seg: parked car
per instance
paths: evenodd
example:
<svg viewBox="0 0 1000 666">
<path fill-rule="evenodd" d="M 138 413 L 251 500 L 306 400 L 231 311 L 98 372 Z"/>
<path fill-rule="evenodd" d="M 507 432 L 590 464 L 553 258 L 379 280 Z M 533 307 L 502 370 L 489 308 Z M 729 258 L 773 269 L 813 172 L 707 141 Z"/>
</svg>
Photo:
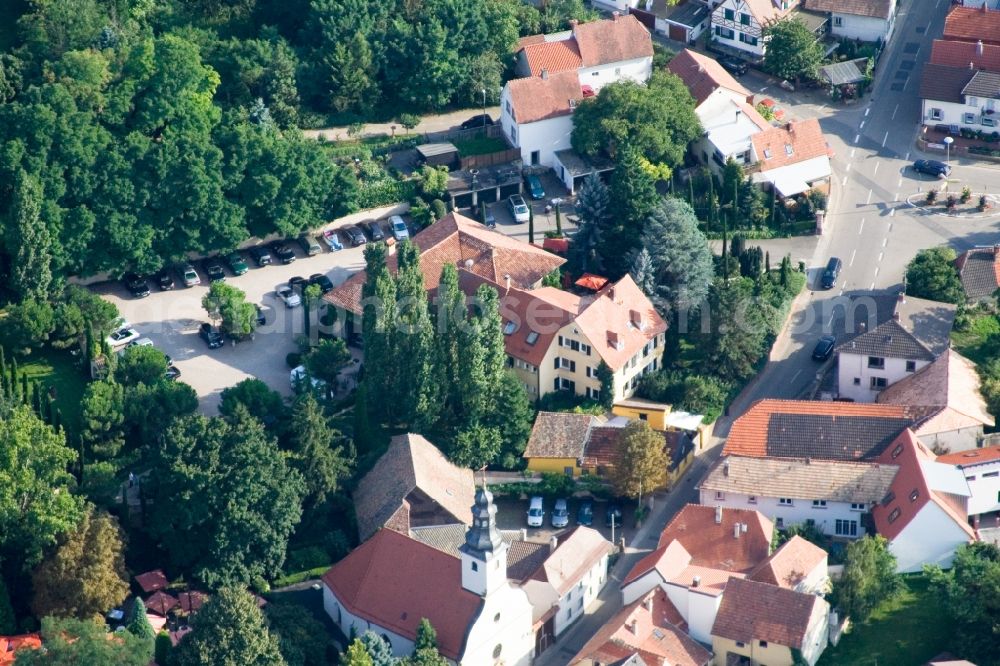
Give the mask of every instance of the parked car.
<svg viewBox="0 0 1000 666">
<path fill-rule="evenodd" d="M 467 130 L 485 127 L 494 125 L 494 121 L 489 114 L 477 114 L 463 122 L 460 127 L 464 130 Z"/>
<path fill-rule="evenodd" d="M 173 381 L 179 378 L 182 374 L 179 368 L 173 365 L 169 365 L 166 370 L 165 375 L 167 380 Z"/>
<path fill-rule="evenodd" d="M 829 261 L 822 275 L 821 283 L 822 289 L 832 289 L 836 285 L 842 266 L 842 261 L 836 257 L 832 257 Z"/>
<path fill-rule="evenodd" d="M 290 371 L 290 384 L 292 391 L 298 393 L 304 388 L 305 379 L 309 379 L 313 389 L 317 390 L 326 391 L 326 381 L 313 377 L 309 377 L 307 370 L 303 365 L 300 365 Z"/>
<path fill-rule="evenodd" d="M 555 528 L 563 528 L 568 526 L 569 518 L 567 500 L 562 498 L 556 500 L 551 517 L 551 525 Z"/>
<path fill-rule="evenodd" d="M 210 257 L 203 262 L 203 269 L 207 275 L 210 282 L 220 282 L 225 280 L 225 272 L 221 262 L 218 257 Z"/>
<path fill-rule="evenodd" d="M 149 285 L 144 277 L 135 273 L 124 273 L 123 281 L 127 289 L 133 297 L 138 298 L 148 297 L 150 294 Z"/>
<path fill-rule="evenodd" d="M 319 286 L 323 294 L 325 294 L 333 290 L 334 286 L 332 282 L 327 275 L 320 273 L 310 275 L 309 284 L 315 284 Z"/>
<path fill-rule="evenodd" d="M 124 348 L 127 349 L 135 347 L 139 347 L 154 346 L 153 342 L 150 338 L 146 337 L 141 337 L 128 343 Z"/>
<path fill-rule="evenodd" d="M 257 246 L 249 249 L 249 254 L 256 264 L 260 267 L 270 265 L 272 262 L 272 258 L 268 249 L 263 246 Z"/>
<path fill-rule="evenodd" d="M 511 195 L 508 199 L 508 205 L 511 211 L 511 213 L 516 223 L 524 223 L 529 221 L 530 212 L 527 205 L 524 200 L 520 195 Z"/>
<path fill-rule="evenodd" d="M 296 260 L 296 256 L 293 250 L 283 241 L 275 241 L 270 244 L 270 248 L 276 258 L 283 264 L 290 264 Z"/>
<path fill-rule="evenodd" d="M 530 499 L 529 508 L 527 512 L 527 525 L 530 527 L 542 527 L 544 520 L 543 499 L 539 496 L 535 496 Z"/>
<path fill-rule="evenodd" d="M 812 353 L 812 359 L 819 361 L 826 361 L 832 355 L 836 342 L 835 336 L 830 335 L 824 336 L 819 339 Z"/>
<path fill-rule="evenodd" d="M 615 502 L 610 502 L 607 507 L 605 514 L 605 523 L 609 528 L 613 523 L 616 528 L 621 526 L 622 522 L 622 511 L 620 505 Z"/>
<path fill-rule="evenodd" d="M 165 268 L 159 271 L 155 276 L 155 280 L 159 289 L 162 291 L 172 290 L 175 285 L 175 281 L 171 271 Z"/>
<path fill-rule="evenodd" d="M 127 322 L 123 322 L 118 328 L 107 336 L 106 340 L 108 344 L 112 349 L 126 345 L 131 342 L 138 339 L 141 335 Z"/>
<path fill-rule="evenodd" d="M 913 163 L 914 171 L 932 176 L 938 178 L 948 177 L 951 172 L 951 166 L 937 160 L 918 160 Z"/>
<path fill-rule="evenodd" d="M 244 275 L 248 270 L 248 266 L 241 253 L 236 251 L 230 253 L 226 256 L 225 260 L 230 270 L 236 276 Z"/>
<path fill-rule="evenodd" d="M 315 238 L 309 235 L 303 235 L 299 237 L 298 242 L 307 256 L 314 256 L 322 252 L 322 248 Z"/>
<path fill-rule="evenodd" d="M 724 56 L 718 58 L 717 61 L 721 66 L 734 76 L 744 76 L 748 71 L 748 67 L 745 62 L 734 57 Z"/>
<path fill-rule="evenodd" d="M 397 215 L 393 215 L 388 218 L 389 226 L 393 236 L 398 242 L 409 238 L 409 232 L 403 218 Z"/>
<path fill-rule="evenodd" d="M 343 249 L 343 245 L 337 232 L 333 230 L 328 230 L 323 233 L 322 238 L 331 251 L 338 251 Z"/>
<path fill-rule="evenodd" d="M 357 247 L 366 244 L 367 240 L 362 230 L 357 226 L 348 226 L 343 229 L 343 231 L 353 246 Z"/>
<path fill-rule="evenodd" d="M 541 200 L 545 198 L 545 192 L 539 177 L 536 175 L 528 175 L 524 178 L 531 197 L 536 200 Z"/>
<path fill-rule="evenodd" d="M 372 241 L 383 241 L 385 238 L 384 232 L 378 222 L 379 221 L 371 220 L 360 223 L 368 233 Z"/>
<path fill-rule="evenodd" d="M 222 347 L 224 343 L 224 339 L 220 331 L 210 323 L 204 322 L 199 328 L 199 335 L 205 342 L 209 349 L 216 349 Z"/>
<path fill-rule="evenodd" d="M 579 525 L 588 526 L 592 525 L 593 521 L 593 502 L 590 500 L 583 500 L 580 504 L 577 513 L 577 522 Z"/>
<path fill-rule="evenodd" d="M 200 284 L 200 277 L 194 267 L 190 263 L 186 263 L 179 266 L 178 271 L 185 286 L 186 287 L 192 287 Z"/>
<path fill-rule="evenodd" d="M 283 301 L 287 308 L 293 308 L 301 305 L 301 298 L 289 285 L 285 284 L 277 285 L 275 292 L 278 297 Z"/>
</svg>

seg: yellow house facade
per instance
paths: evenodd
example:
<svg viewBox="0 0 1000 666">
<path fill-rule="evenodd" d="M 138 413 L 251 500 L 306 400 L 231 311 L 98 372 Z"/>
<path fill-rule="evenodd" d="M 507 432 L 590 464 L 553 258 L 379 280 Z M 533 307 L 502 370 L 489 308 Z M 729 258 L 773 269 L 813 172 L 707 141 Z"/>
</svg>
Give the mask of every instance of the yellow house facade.
<svg viewBox="0 0 1000 666">
<path fill-rule="evenodd" d="M 615 402 L 612 409 L 612 413 L 629 419 L 646 421 L 654 430 L 667 430 L 666 419 L 672 408 L 671 405 L 638 398 L 628 398 Z"/>
</svg>

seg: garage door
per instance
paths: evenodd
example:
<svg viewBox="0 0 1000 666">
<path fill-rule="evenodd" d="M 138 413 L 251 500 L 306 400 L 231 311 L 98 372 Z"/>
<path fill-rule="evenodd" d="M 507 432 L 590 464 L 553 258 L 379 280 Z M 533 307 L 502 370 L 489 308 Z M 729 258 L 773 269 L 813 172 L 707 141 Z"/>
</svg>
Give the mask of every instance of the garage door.
<svg viewBox="0 0 1000 666">
<path fill-rule="evenodd" d="M 637 8 L 632 8 L 628 12 L 637 18 L 636 19 L 648 29 L 651 33 L 655 31 L 655 22 L 656 18 L 654 14 Z"/>
<path fill-rule="evenodd" d="M 676 41 L 685 42 L 687 41 L 687 32 L 686 28 L 673 24 L 669 24 L 669 30 L 668 34 L 669 38 Z"/>
</svg>

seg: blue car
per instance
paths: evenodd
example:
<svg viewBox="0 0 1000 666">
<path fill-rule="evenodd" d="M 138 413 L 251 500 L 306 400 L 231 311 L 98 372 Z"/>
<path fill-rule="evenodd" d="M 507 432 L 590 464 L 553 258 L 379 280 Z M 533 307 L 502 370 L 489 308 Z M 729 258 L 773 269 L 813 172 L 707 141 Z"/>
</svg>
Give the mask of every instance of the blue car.
<svg viewBox="0 0 1000 666">
<path fill-rule="evenodd" d="M 322 238 L 331 251 L 338 251 L 343 249 L 343 245 L 336 231 L 328 230 L 323 233 Z"/>
<path fill-rule="evenodd" d="M 539 178 L 535 175 L 528 175 L 525 180 L 531 197 L 536 200 L 544 199 L 546 195 Z"/>
</svg>

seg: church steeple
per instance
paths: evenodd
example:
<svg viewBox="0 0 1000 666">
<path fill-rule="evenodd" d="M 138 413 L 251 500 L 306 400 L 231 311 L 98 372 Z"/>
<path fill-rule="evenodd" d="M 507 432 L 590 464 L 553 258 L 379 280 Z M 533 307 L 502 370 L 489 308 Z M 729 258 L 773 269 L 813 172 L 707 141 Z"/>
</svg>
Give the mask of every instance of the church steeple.
<svg viewBox="0 0 1000 666">
<path fill-rule="evenodd" d="M 471 508 L 472 512 L 472 523 L 466 533 L 465 542 L 460 548 L 462 563 L 462 583 L 464 588 L 484 597 L 507 581 L 506 566 L 506 555 L 508 547 L 496 526 L 496 507 L 493 503 L 493 496 L 483 484 L 476 492 L 474 504 Z"/>
<path fill-rule="evenodd" d="M 496 507 L 493 503 L 493 496 L 484 486 L 476 491 L 474 504 L 472 508 L 472 524 L 466 535 L 465 545 L 469 549 L 484 552 L 493 552 L 502 545 L 502 538 L 496 527 Z"/>
</svg>

